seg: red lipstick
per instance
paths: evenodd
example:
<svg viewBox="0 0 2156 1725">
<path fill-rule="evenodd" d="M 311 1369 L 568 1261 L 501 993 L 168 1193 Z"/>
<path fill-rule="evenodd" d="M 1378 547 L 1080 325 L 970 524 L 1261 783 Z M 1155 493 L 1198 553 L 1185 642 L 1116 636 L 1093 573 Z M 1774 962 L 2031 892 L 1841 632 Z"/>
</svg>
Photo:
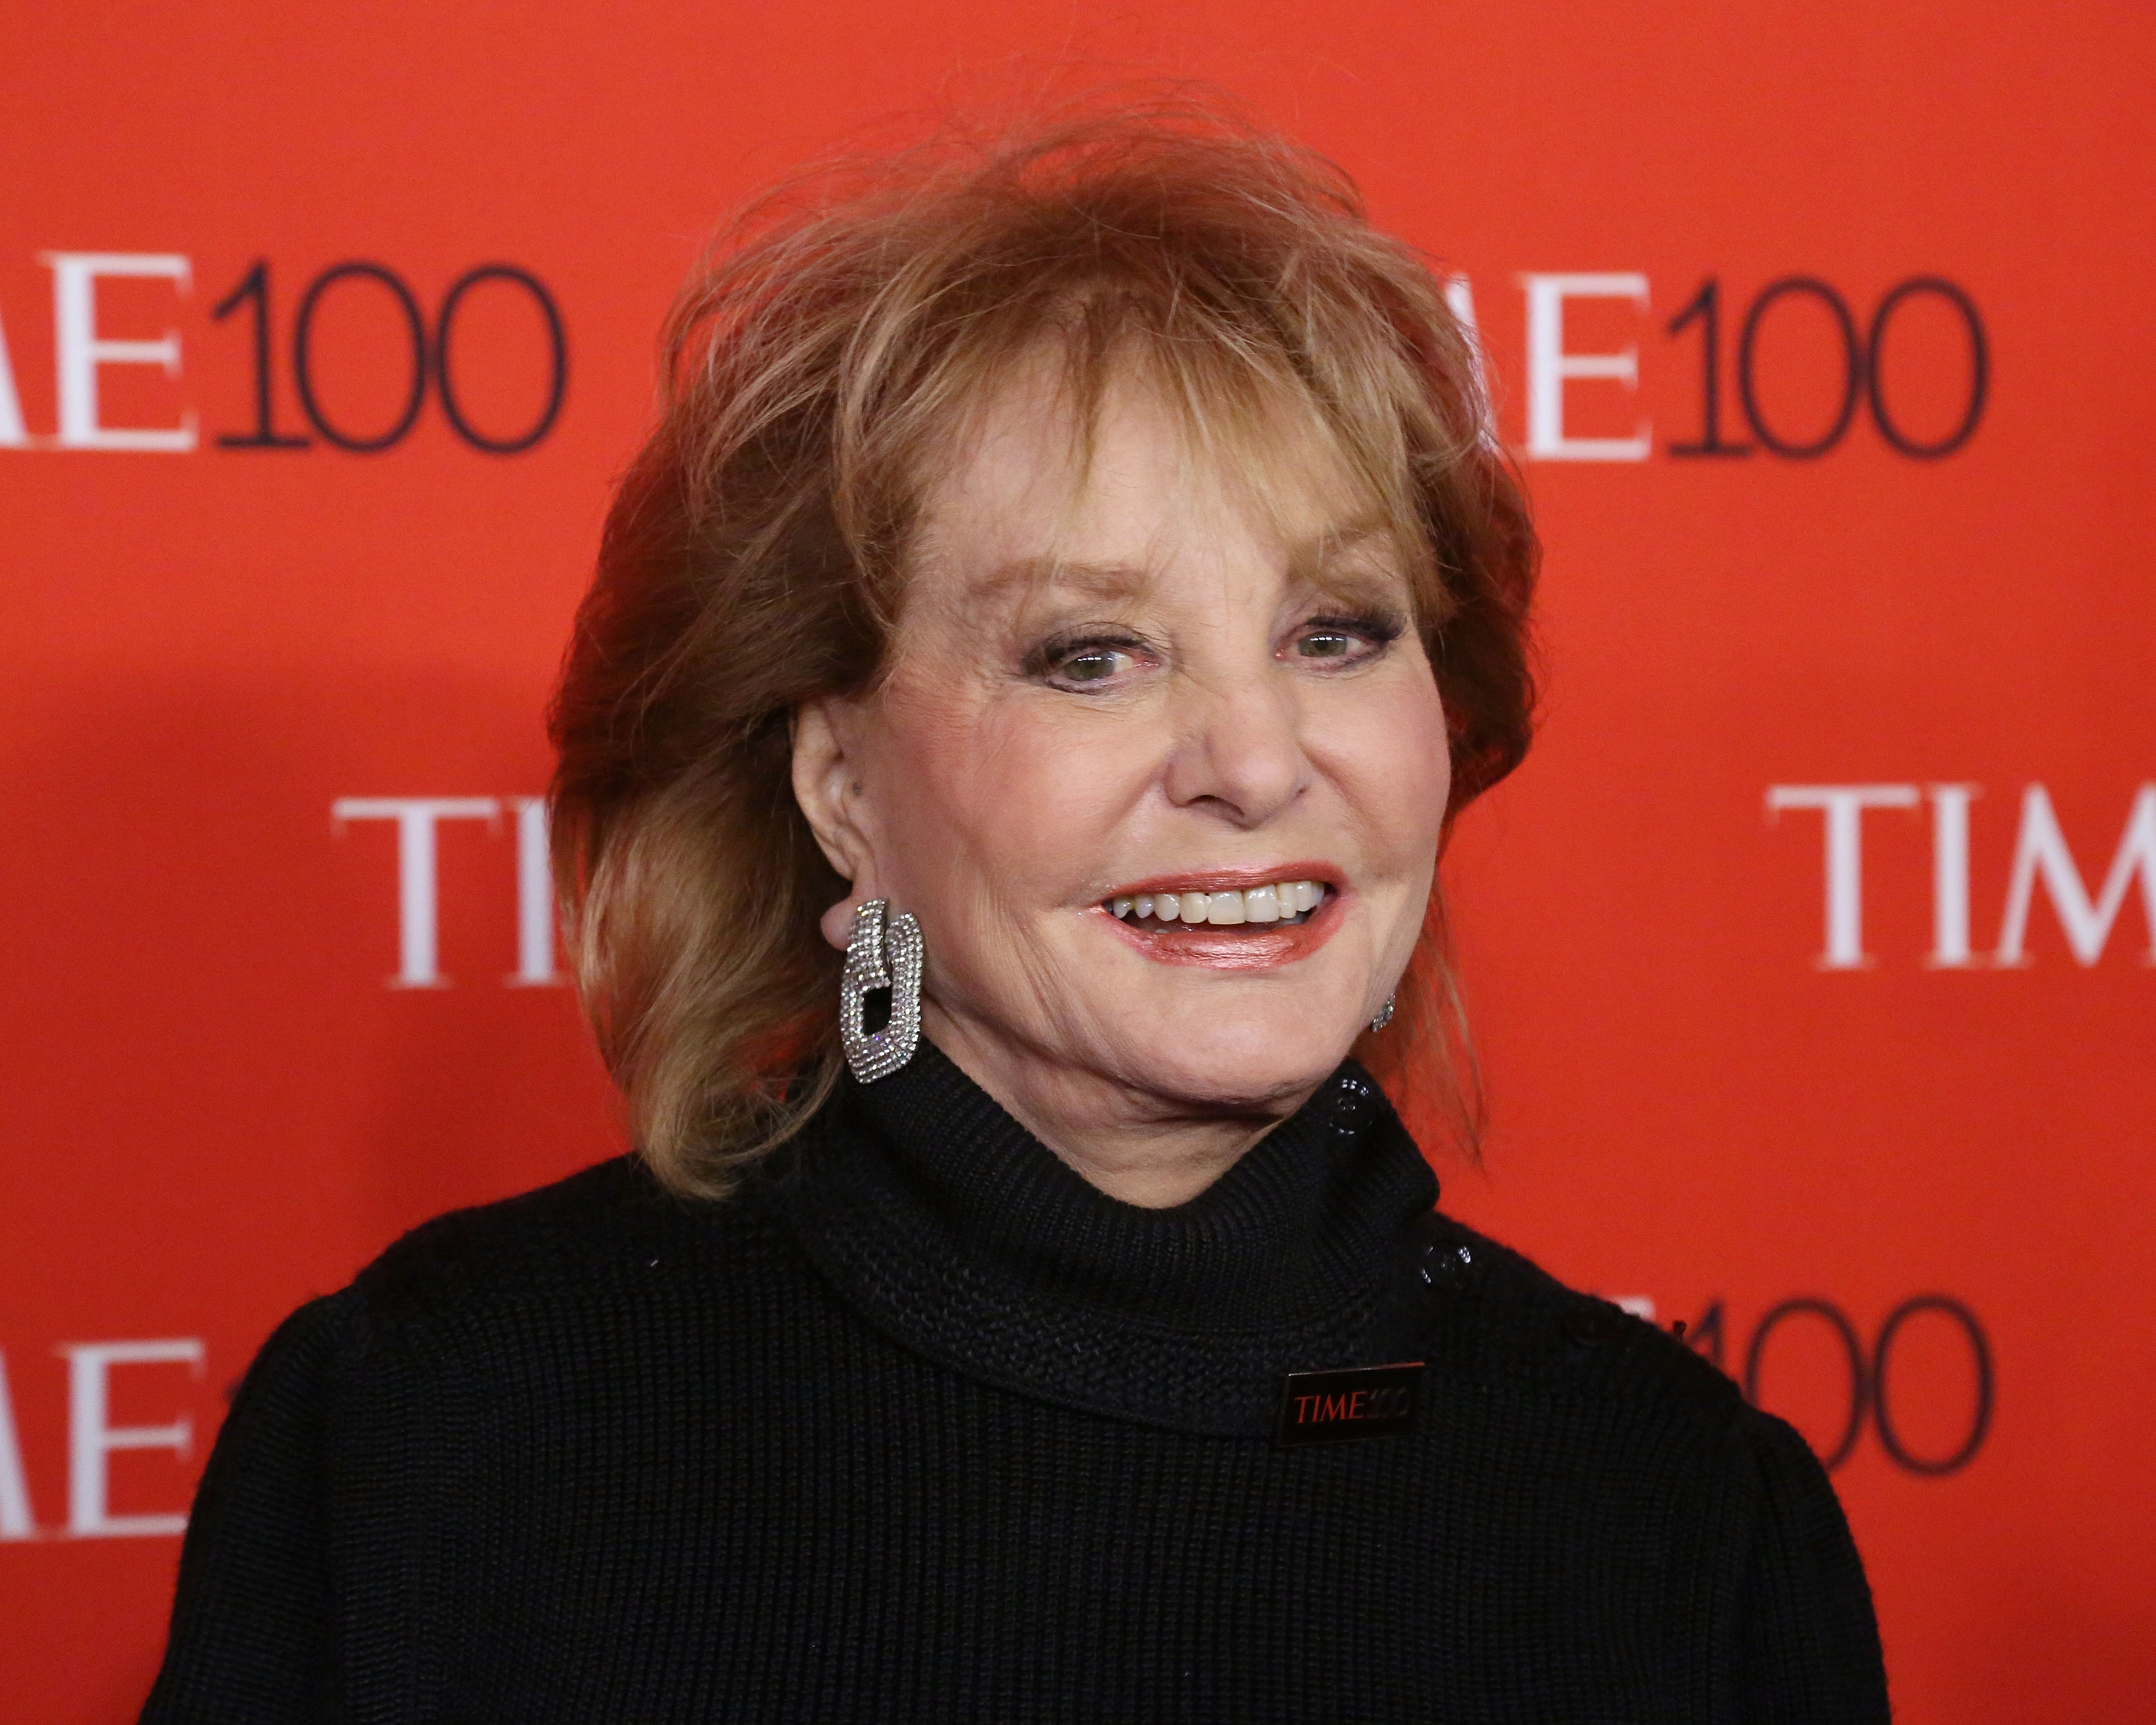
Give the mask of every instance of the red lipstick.
<svg viewBox="0 0 2156 1725">
<path fill-rule="evenodd" d="M 1300 921 L 1219 925 L 1159 920 L 1134 914 L 1121 919 L 1104 903 L 1097 912 L 1123 938 L 1154 962 L 1243 971 L 1272 969 L 1311 956 L 1337 932 L 1342 919 L 1339 870 L 1327 864 L 1304 862 L 1260 869 L 1200 870 L 1161 875 L 1115 889 L 1114 899 L 1158 893 L 1224 892 L 1296 880 L 1317 882 L 1326 889 L 1322 901 Z"/>
</svg>

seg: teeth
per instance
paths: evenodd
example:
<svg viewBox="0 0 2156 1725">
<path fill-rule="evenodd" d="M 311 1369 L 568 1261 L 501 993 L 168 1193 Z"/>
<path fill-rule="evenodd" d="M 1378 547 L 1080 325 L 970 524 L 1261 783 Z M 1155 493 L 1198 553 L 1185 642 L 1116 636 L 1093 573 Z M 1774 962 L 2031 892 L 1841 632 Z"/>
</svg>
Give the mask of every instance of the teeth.
<svg viewBox="0 0 2156 1725">
<path fill-rule="evenodd" d="M 1244 891 L 1166 892 L 1118 896 L 1108 901 L 1106 907 L 1119 919 L 1154 919 L 1161 922 L 1229 926 L 1247 923 L 1268 923 L 1298 918 L 1319 907 L 1327 891 L 1321 882 L 1300 880 L 1265 885 Z"/>
</svg>

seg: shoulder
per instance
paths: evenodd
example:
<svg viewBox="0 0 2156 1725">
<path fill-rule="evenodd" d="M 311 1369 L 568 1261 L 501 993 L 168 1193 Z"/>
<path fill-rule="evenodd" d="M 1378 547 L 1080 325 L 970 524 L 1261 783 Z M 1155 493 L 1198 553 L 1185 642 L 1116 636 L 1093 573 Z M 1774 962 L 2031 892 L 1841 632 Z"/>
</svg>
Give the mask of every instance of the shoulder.
<svg viewBox="0 0 2156 1725">
<path fill-rule="evenodd" d="M 352 1289 L 375 1322 L 391 1324 L 446 1312 L 465 1314 L 505 1302 L 580 1303 L 607 1285 L 650 1283 L 653 1271 L 673 1272 L 695 1263 L 702 1273 L 756 1250 L 773 1231 L 746 1194 L 721 1203 L 684 1199 L 662 1188 L 637 1157 L 623 1155 L 535 1191 L 439 1216 L 406 1234 L 361 1271 Z"/>
<path fill-rule="evenodd" d="M 1603 1298 L 1568 1287 L 1524 1255 L 1439 1213 L 1423 1225 L 1420 1275 L 1435 1295 L 1441 1316 L 1437 1332 L 1448 1366 L 1457 1373 L 1495 1387 L 1508 1385 L 1569 1397 L 1623 1401 L 1690 1413 L 1719 1426 L 1743 1425 L 1754 1415 L 1729 1376 L 1673 1334 Z"/>
<path fill-rule="evenodd" d="M 554 1406 L 609 1363 L 662 1378 L 717 1336 L 754 1328 L 744 1319 L 778 1307 L 802 1279 L 789 1240 L 746 1191 L 719 1204 L 686 1201 L 663 1189 L 639 1162 L 622 1157 L 538 1190 L 439 1216 L 402 1236 L 340 1291 L 303 1303 L 265 1341 L 238 1391 L 218 1443 L 230 1460 L 213 1468 L 221 1481 L 323 1468 L 357 1480 L 392 1457 L 442 1445 L 444 1428 L 515 1402 Z"/>
<path fill-rule="evenodd" d="M 1742 1694 L 1738 1717 L 1885 1722 L 1888 1715 L 1879 1638 L 1864 1567 L 1825 1470 L 1795 1428 L 1748 1403 L 1727 1374 L 1674 1336 L 1607 1301 L 1569 1288 L 1521 1255 L 1440 1215 L 1424 1224 L 1425 1247 L 1453 1312 L 1434 1327 L 1445 1363 L 1510 1414 L 1492 1425 L 1547 1478 L 1553 1470 L 1577 1469 L 1610 1487 L 1568 1538 L 1581 1544 L 1625 1504 L 1650 1506 L 1650 1520 L 1626 1523 L 1640 1549 L 1660 1549 L 1683 1574 L 1708 1576 L 1718 1599 L 1717 1638 Z"/>
<path fill-rule="evenodd" d="M 1736 1524 L 1781 1522 L 1818 1550 L 1848 1546 L 1847 1529 L 1826 1473 L 1800 1432 L 1748 1402 L 1732 1378 L 1676 1335 L 1599 1297 L 1570 1288 L 1522 1255 L 1439 1214 L 1422 1230 L 1439 1315 L 1432 1331 L 1432 1366 L 1491 1394 L 1543 1409 L 1516 1429 L 1562 1430 L 1604 1463 L 1638 1472 L 1718 1481 L 1713 1493 Z"/>
</svg>

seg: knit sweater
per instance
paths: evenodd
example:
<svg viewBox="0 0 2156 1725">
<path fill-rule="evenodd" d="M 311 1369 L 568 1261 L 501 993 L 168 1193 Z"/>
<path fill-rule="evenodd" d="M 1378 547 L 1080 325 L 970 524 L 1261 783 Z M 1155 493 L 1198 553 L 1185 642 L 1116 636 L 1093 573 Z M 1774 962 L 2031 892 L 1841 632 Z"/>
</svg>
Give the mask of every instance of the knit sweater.
<svg viewBox="0 0 2156 1725">
<path fill-rule="evenodd" d="M 263 1348 L 218 1439 L 186 1539 L 168 1653 L 143 1717 L 155 1725 L 281 1725 L 281 1722 L 1062 1721 L 1860 1722 L 1887 1717 L 1881 1656 L 1864 1574 L 1828 1481 L 1796 1432 L 1747 1405 L 1724 1375 L 1653 1327 L 1579 1294 L 1435 1211 L 1435 1181 L 1372 1081 L 1352 1063 L 1196 1199 L 1165 1210 L 1127 1206 L 1090 1187 L 927 1043 L 907 1068 L 871 1086 L 853 1085 L 724 1203 L 672 1198 L 631 1158 L 418 1229 L 338 1293 L 302 1307 Z M 1360 1378 L 1287 1381 L 1288 1373 L 1391 1366 Z"/>
</svg>

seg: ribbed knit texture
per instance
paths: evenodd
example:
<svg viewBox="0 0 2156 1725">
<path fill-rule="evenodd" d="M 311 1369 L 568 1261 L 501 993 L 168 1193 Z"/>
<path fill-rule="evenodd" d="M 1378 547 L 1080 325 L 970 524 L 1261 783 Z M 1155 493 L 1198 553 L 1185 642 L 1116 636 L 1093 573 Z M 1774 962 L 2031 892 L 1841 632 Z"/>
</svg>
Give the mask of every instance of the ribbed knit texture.
<svg viewBox="0 0 2156 1725">
<path fill-rule="evenodd" d="M 407 1236 L 343 1292 L 301 1308 L 264 1346 L 218 1439 L 186 1541 L 170 1648 L 146 1722 L 648 1722 L 706 1720 L 1859 1722 L 1887 1717 L 1879 1648 L 1862 1571 L 1827 1481 L 1796 1433 L 1746 1406 L 1722 1374 L 1650 1327 L 1560 1287 L 1522 1260 L 1430 1212 L 1435 1183 L 1372 1083 L 1351 1065 L 1197 1200 L 1163 1212 L 1125 1206 L 1088 1187 L 929 1045 L 877 1086 L 848 1086 L 806 1135 L 723 1205 L 675 1201 L 626 1158 L 521 1199 L 444 1218 Z M 1416 1429 L 1408 1436 L 1282 1451 L 1266 1438 L 1280 1372 L 1425 1358 Z"/>
</svg>

